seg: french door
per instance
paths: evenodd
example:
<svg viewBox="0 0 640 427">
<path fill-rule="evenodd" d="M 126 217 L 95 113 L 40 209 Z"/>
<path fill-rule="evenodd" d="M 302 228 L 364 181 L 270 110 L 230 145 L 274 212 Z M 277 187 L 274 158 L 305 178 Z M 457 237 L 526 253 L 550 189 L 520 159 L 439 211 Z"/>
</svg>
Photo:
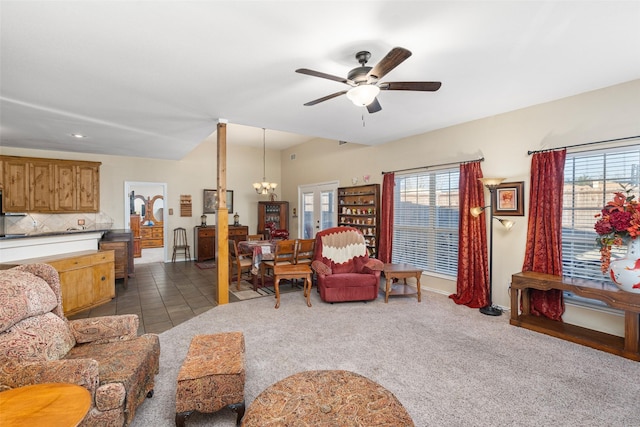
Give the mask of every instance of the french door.
<svg viewBox="0 0 640 427">
<path fill-rule="evenodd" d="M 333 227 L 337 224 L 336 200 L 337 190 L 339 183 L 336 181 L 324 183 L 299 186 L 298 190 L 299 212 L 301 213 L 298 218 L 298 237 L 303 239 L 314 238 L 318 231 Z"/>
</svg>

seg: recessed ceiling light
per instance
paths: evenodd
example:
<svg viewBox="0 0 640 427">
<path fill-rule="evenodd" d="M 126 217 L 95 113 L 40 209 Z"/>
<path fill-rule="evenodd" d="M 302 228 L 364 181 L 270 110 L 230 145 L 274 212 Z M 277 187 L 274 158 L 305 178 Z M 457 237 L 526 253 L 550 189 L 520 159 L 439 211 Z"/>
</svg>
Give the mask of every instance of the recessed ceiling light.
<svg viewBox="0 0 640 427">
<path fill-rule="evenodd" d="M 82 138 L 86 138 L 86 136 L 81 134 L 76 133 L 72 133 L 71 136 L 75 138 L 81 139 Z"/>
</svg>

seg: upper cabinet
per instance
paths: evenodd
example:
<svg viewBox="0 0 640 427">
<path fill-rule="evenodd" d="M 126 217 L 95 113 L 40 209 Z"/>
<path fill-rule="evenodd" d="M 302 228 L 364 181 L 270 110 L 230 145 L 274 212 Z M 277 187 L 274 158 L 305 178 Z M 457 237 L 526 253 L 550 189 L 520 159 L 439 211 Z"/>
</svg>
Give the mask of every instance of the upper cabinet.
<svg viewBox="0 0 640 427">
<path fill-rule="evenodd" d="M 79 212 L 92 213 L 99 212 L 99 168 L 101 163 L 97 162 L 64 160 L 7 156 L 0 156 L 0 163 L 2 167 L 3 206 L 4 212 L 37 212 L 60 213 L 75 213 Z"/>
<path fill-rule="evenodd" d="M 29 210 L 29 171 L 27 162 L 21 159 L 15 158 L 3 159 L 4 186 L 3 191 L 3 208 L 4 212 L 25 212 Z"/>
</svg>

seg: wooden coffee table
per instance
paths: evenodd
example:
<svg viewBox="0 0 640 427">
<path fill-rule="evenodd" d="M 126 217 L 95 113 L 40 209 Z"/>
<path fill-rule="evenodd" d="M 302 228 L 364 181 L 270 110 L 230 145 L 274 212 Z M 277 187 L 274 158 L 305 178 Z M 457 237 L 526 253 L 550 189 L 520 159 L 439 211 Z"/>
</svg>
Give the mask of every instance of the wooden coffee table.
<svg viewBox="0 0 640 427">
<path fill-rule="evenodd" d="M 383 272 L 386 280 L 385 289 L 385 303 L 387 303 L 390 295 L 417 295 L 418 302 L 421 302 L 421 291 L 420 278 L 423 270 L 406 263 L 399 263 L 397 264 L 391 263 L 384 264 Z M 406 279 L 413 277 L 417 279 L 417 283 L 415 288 L 407 284 Z M 404 283 L 402 284 L 398 283 L 394 284 L 392 279 L 403 279 Z"/>
<path fill-rule="evenodd" d="M 78 385 L 61 383 L 44 383 L 11 389 L 0 393 L 0 425 L 4 427 L 17 426 L 37 426 L 44 425 L 52 427 L 75 427 L 82 421 L 90 407 L 91 400 L 90 393 L 84 388 Z"/>
<path fill-rule="evenodd" d="M 372 380 L 350 371 L 339 370 L 301 371 L 270 386 L 257 396 L 248 409 L 242 421 L 242 427 L 285 426 L 393 426 L 413 427 L 414 423 L 406 410 L 394 394 Z"/>
</svg>

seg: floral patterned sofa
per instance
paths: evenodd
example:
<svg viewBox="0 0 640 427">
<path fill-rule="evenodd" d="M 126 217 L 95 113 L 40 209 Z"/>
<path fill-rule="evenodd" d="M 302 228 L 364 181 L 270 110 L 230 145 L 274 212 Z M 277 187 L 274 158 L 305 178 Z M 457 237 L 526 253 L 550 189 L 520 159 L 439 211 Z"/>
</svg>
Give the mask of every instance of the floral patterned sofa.
<svg viewBox="0 0 640 427">
<path fill-rule="evenodd" d="M 153 395 L 154 377 L 158 372 L 160 348 L 158 336 L 153 334 L 137 336 L 138 319 L 136 315 L 109 316 L 68 321 L 63 314 L 59 276 L 54 268 L 46 264 L 28 264 L 0 271 L 0 391 L 32 384 L 58 382 L 78 384 L 86 388 L 92 397 L 91 407 L 80 426 L 127 426 L 133 419 L 136 409 L 146 397 Z"/>
<path fill-rule="evenodd" d="M 377 298 L 379 291 L 380 276 L 384 265 L 380 260 L 369 258 L 366 243 L 363 235 L 357 228 L 340 226 L 323 230 L 317 233 L 312 268 L 317 275 L 317 285 L 322 300 L 326 302 L 360 301 L 373 300 Z"/>
</svg>

